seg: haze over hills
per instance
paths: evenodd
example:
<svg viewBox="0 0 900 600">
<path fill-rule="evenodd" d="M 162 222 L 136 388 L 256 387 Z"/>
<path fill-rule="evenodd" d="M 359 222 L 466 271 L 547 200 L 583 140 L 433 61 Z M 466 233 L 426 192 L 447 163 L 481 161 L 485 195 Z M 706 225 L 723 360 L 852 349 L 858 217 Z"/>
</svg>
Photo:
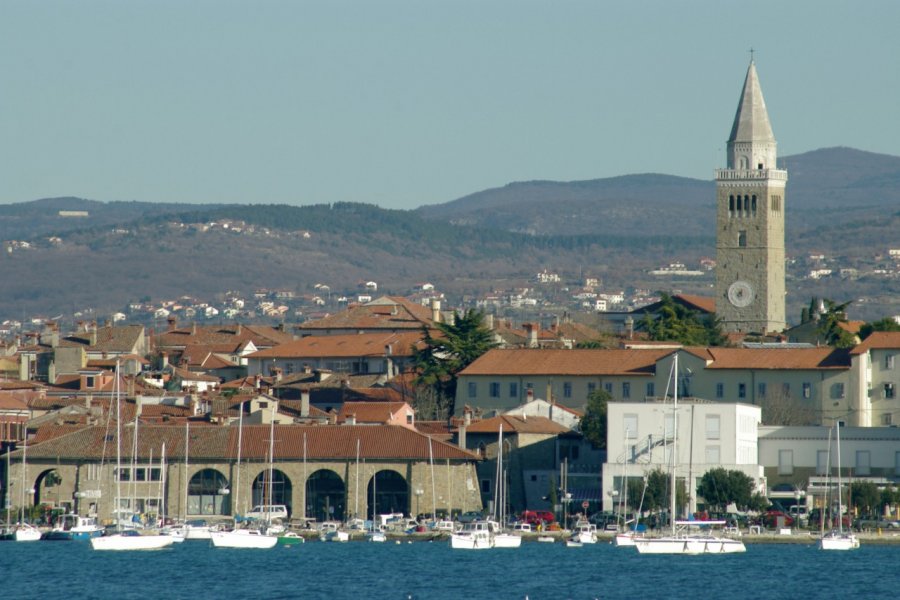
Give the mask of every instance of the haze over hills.
<svg viewBox="0 0 900 600">
<path fill-rule="evenodd" d="M 359 280 L 378 280 L 382 292 L 405 293 L 415 282 L 430 281 L 454 300 L 527 282 L 540 269 L 556 270 L 573 286 L 585 275 L 599 276 L 609 289 L 633 286 L 710 294 L 711 276 L 684 280 L 649 276 L 647 270 L 676 261 L 694 265 L 702 257 L 714 257 L 714 182 L 652 174 L 578 182 L 525 182 L 476 193 L 445 204 L 404 211 L 350 203 L 317 206 L 156 204 L 145 202 L 98 202 L 68 197 L 0 206 L 0 236 L 7 250 L 0 259 L 0 278 L 15 285 L 0 286 L 0 318 L 63 313 L 88 307 L 107 313 L 140 298 L 213 297 L 227 290 L 251 291 L 258 288 L 282 288 L 310 294 L 315 283 L 326 283 L 334 290 L 353 290 Z M 867 265 L 891 245 L 899 246 L 900 158 L 844 148 L 831 148 L 784 158 L 789 174 L 787 201 L 787 254 L 800 259 L 815 251 L 853 267 Z M 829 278 L 813 281 L 802 279 L 806 264 L 789 265 L 789 320 L 813 294 L 837 299 L 882 298 L 855 306 L 851 318 L 875 318 L 900 311 L 891 305 L 896 294 L 896 278 Z M 89 211 L 89 217 L 59 217 L 58 210 Z M 10 240 L 29 241 L 28 248 L 10 245 Z"/>
</svg>

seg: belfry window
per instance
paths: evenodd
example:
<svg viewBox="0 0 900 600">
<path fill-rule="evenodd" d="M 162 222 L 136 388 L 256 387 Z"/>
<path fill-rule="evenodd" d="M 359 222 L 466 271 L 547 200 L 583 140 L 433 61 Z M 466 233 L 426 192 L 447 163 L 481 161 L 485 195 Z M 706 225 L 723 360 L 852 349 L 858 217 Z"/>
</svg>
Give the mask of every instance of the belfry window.
<svg viewBox="0 0 900 600">
<path fill-rule="evenodd" d="M 729 198 L 729 217 L 733 217 L 735 209 L 735 200 L 734 195 L 730 195 Z"/>
<path fill-rule="evenodd" d="M 741 247 L 746 247 L 747 245 L 747 241 L 746 230 L 740 230 L 738 236 L 738 246 Z"/>
<path fill-rule="evenodd" d="M 754 195 L 751 198 L 751 212 L 753 217 L 757 216 L 756 215 L 757 209 L 757 197 L 758 196 Z"/>
</svg>

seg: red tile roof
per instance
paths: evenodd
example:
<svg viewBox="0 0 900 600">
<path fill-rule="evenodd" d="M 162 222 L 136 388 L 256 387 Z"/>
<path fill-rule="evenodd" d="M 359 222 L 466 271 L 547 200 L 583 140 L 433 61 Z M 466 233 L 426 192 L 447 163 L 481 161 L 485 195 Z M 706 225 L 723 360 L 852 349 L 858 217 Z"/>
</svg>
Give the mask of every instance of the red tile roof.
<svg viewBox="0 0 900 600">
<path fill-rule="evenodd" d="M 774 370 L 807 369 L 847 369 L 850 365 L 848 350 L 835 349 L 827 346 L 812 348 L 726 348 L 718 347 L 686 349 L 690 353 L 705 359 L 707 363 L 707 369 Z"/>
<path fill-rule="evenodd" d="M 317 336 L 310 336 L 268 349 L 249 354 L 249 358 L 306 358 L 385 356 L 387 347 L 390 346 L 392 356 L 412 357 L 414 346 L 421 345 L 422 337 L 421 331 L 400 333 L 375 333 Z"/>
<path fill-rule="evenodd" d="M 343 329 L 372 330 L 391 330 L 410 329 L 421 330 L 423 326 L 433 327 L 431 309 L 402 297 L 384 296 L 366 304 L 350 307 L 342 312 L 299 325 L 297 329 L 303 331 Z"/>
<path fill-rule="evenodd" d="M 851 350 L 851 354 L 856 355 L 861 354 L 874 349 L 900 349 L 900 332 L 893 331 L 889 332 L 875 331 L 870 334 L 867 338 Z"/>
<path fill-rule="evenodd" d="M 372 423 L 386 424 L 393 420 L 396 414 L 405 408 L 412 409 L 409 405 L 404 402 L 366 402 L 352 401 L 350 402 L 344 402 L 340 410 L 338 417 L 338 422 L 344 422 L 349 416 L 354 415 L 357 423 L 361 424 Z"/>
<path fill-rule="evenodd" d="M 660 358 L 672 352 L 671 349 L 494 349 L 487 352 L 461 372 L 460 376 L 473 375 L 516 375 L 521 374 L 544 375 L 581 375 L 585 376 L 606 375 L 648 376 L 654 374 L 656 361 Z"/>
<path fill-rule="evenodd" d="M 466 429 L 467 433 L 498 433 L 502 423 L 504 434 L 541 434 L 554 435 L 569 432 L 569 429 L 545 417 L 532 416 L 528 417 L 508 415 L 500 415 L 492 418 L 473 422 Z"/>
</svg>

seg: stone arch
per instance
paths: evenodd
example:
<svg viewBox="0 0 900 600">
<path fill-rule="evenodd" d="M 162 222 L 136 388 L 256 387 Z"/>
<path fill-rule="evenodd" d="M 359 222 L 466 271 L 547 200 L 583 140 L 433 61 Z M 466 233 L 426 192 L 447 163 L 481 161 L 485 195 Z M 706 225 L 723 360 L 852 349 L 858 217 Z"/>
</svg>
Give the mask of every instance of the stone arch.
<svg viewBox="0 0 900 600">
<path fill-rule="evenodd" d="M 63 482 L 62 474 L 55 467 L 41 472 L 34 481 L 32 486 L 30 480 L 26 485 L 26 495 L 31 497 L 25 499 L 31 499 L 33 504 L 37 506 L 43 503 L 57 505 L 68 499 L 60 495 L 61 486 Z"/>
<path fill-rule="evenodd" d="M 284 505 L 287 507 L 289 516 L 292 512 L 292 483 L 289 477 L 282 471 L 278 469 L 272 469 L 271 474 L 271 494 L 269 485 L 270 473 L 268 468 L 259 473 L 252 483 L 251 494 L 253 507 L 264 504 L 273 505 Z"/>
<path fill-rule="evenodd" d="M 374 519 L 373 511 L 382 514 L 401 512 L 405 514 L 412 514 L 410 508 L 410 495 L 409 484 L 404 476 L 393 470 L 379 470 L 369 480 L 367 488 L 367 518 Z"/>
<path fill-rule="evenodd" d="M 342 478 L 335 471 L 328 469 L 320 469 L 311 474 L 306 481 L 306 516 L 320 521 L 331 520 L 343 520 L 346 512 L 346 485 Z"/>
<path fill-rule="evenodd" d="M 192 476 L 188 485 L 187 514 L 192 515 L 229 515 L 228 488 L 228 482 L 225 476 L 216 469 L 207 468 L 199 471 Z"/>
</svg>

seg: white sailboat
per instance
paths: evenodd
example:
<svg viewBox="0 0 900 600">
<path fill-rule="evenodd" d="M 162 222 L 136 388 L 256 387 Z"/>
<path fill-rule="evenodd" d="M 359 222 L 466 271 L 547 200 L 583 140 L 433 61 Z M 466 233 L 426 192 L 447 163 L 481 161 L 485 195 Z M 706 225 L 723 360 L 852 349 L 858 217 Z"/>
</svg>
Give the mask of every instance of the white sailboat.
<svg viewBox="0 0 900 600">
<path fill-rule="evenodd" d="M 386 536 L 379 522 L 377 510 L 377 469 L 372 479 L 373 489 L 371 530 L 367 535 L 370 542 L 382 543 L 386 542 Z"/>
<path fill-rule="evenodd" d="M 851 532 L 844 532 L 843 527 L 842 485 L 841 474 L 840 427 L 840 422 L 835 424 L 837 476 L 837 496 L 838 500 L 837 504 L 838 508 L 837 512 L 838 528 L 823 535 L 819 541 L 819 548 L 823 550 L 836 550 L 845 551 L 859 548 L 860 544 L 858 537 Z M 821 519 L 824 523 L 824 514 Z M 830 443 L 829 445 L 829 455 L 830 453 Z"/>
<path fill-rule="evenodd" d="M 210 538 L 213 546 L 217 548 L 268 549 L 278 544 L 278 536 L 268 533 L 269 520 L 268 516 L 262 526 L 245 528 L 236 528 L 226 531 L 211 531 Z M 274 427 L 275 417 L 273 404 L 272 409 L 273 413 L 270 425 L 268 480 L 267 486 L 269 490 L 264 490 L 263 498 L 266 508 L 272 505 L 272 479 L 274 468 Z M 267 496 L 269 500 L 265 502 Z"/>
<path fill-rule="evenodd" d="M 672 466 L 670 484 L 670 514 L 671 530 L 669 535 L 658 537 L 646 537 L 634 540 L 634 545 L 640 554 L 714 554 L 746 552 L 746 548 L 741 540 L 712 535 L 711 528 L 715 526 L 723 527 L 726 521 L 708 521 L 676 520 L 676 492 L 677 436 L 678 364 L 678 355 L 676 351 L 669 380 L 673 383 L 673 411 Z"/>
<path fill-rule="evenodd" d="M 503 463 L 503 425 L 501 422 L 498 437 L 498 454 L 495 499 L 496 514 L 498 518 L 499 523 L 493 539 L 493 547 L 498 548 L 518 548 L 521 546 L 522 536 L 507 531 L 504 526 L 507 518 L 506 510 L 507 496 L 506 475 Z"/>
<path fill-rule="evenodd" d="M 120 519 L 116 519 L 117 530 L 116 534 L 93 537 L 90 540 L 93 550 L 111 550 L 115 551 L 130 550 L 154 550 L 164 548 L 171 545 L 174 541 L 173 536 L 163 535 L 158 532 L 147 534 L 142 534 L 136 530 L 123 531 Z M 117 505 L 121 496 L 121 409 L 119 375 L 119 367 L 117 362 L 115 374 L 115 392 L 117 417 L 116 421 L 117 431 L 116 435 L 117 443 L 117 465 L 115 473 L 116 483 L 116 501 Z M 134 431 L 135 441 L 132 460 L 135 461 L 137 430 Z M 135 416 L 136 423 L 139 417 Z"/>
<path fill-rule="evenodd" d="M 15 525 L 9 526 L 0 539 L 22 542 L 33 541 L 39 541 L 41 538 L 41 532 L 33 525 L 26 522 L 25 517 L 26 489 L 27 485 L 27 463 L 26 459 L 27 451 L 27 430 L 23 437 L 21 491 L 20 495 L 19 516 L 18 521 Z M 7 474 L 9 471 L 9 453 L 7 453 Z M 10 520 L 10 513 L 8 508 L 7 513 L 7 524 Z M 9 499 L 7 496 L 7 506 L 9 506 Z"/>
</svg>

